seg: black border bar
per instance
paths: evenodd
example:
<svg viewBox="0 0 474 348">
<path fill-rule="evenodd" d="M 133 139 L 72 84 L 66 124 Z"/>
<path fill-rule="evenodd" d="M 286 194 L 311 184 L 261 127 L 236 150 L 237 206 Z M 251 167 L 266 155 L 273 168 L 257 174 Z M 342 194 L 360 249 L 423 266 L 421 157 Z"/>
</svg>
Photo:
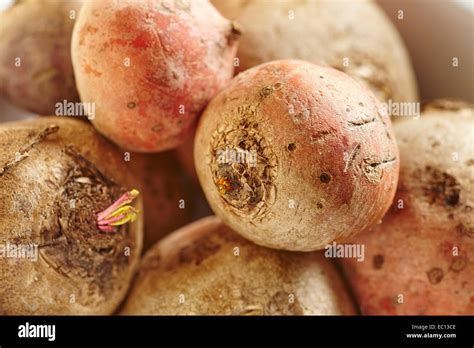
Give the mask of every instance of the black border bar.
<svg viewBox="0 0 474 348">
<path fill-rule="evenodd" d="M 321 316 L 291 317 L 244 317 L 230 316 L 226 317 L 140 316 L 77 316 L 53 317 L 42 316 L 30 317 L 2 316 L 0 320 L 0 347 L 4 348 L 14 345 L 50 345 L 67 344 L 134 345 L 155 344 L 159 346 L 164 344 L 221 345 L 230 343 L 267 345 L 282 344 L 293 346 L 297 344 L 354 345 L 380 345 L 384 344 L 397 345 L 431 346 L 446 345 L 452 347 L 459 346 L 474 347 L 474 316 L 468 316 L 407 316 L 386 316 L 382 317 L 372 316 L 361 317 Z M 28 323 L 32 325 L 55 325 L 55 339 L 52 343 L 45 338 L 18 338 L 19 326 Z M 455 334 L 456 338 L 434 338 L 432 334 Z M 408 338 L 406 334 L 428 334 L 432 337 Z"/>
</svg>

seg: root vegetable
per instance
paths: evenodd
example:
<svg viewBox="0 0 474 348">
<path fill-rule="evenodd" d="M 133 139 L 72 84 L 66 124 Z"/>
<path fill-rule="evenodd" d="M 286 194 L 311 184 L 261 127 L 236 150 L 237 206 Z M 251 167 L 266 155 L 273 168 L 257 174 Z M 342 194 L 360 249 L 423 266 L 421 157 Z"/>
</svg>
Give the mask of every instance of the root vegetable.
<svg viewBox="0 0 474 348">
<path fill-rule="evenodd" d="M 379 222 L 391 204 L 396 187 L 398 174 L 398 151 L 388 115 L 375 97 L 367 88 L 343 73 L 331 68 L 318 66 L 305 62 L 288 60 L 264 64 L 241 73 L 220 93 L 212 100 L 201 118 L 196 135 L 194 154 L 198 177 L 212 209 L 225 223 L 244 236 L 258 244 L 273 248 L 304 251 L 321 249 L 333 241 L 342 242 Z"/>
<path fill-rule="evenodd" d="M 164 236 L 191 221 L 191 211 L 193 207 L 191 197 L 193 185 L 182 177 L 181 168 L 171 152 L 157 154 L 131 154 L 131 159 L 127 163 L 136 176 L 141 178 L 143 182 L 142 190 L 141 191 L 146 212 L 144 216 L 144 250 L 146 250 Z"/>
<path fill-rule="evenodd" d="M 329 65 L 365 82 L 382 101 L 392 100 L 396 102 L 417 101 L 418 97 L 415 76 L 405 47 L 397 31 L 383 12 L 373 1 L 281 0 L 274 1 L 262 0 L 239 1 L 213 0 L 212 2 L 223 15 L 240 23 L 245 29 L 240 42 L 238 53 L 241 71 L 272 60 L 289 59 L 300 59 L 323 65 Z"/>
<path fill-rule="evenodd" d="M 473 140 L 474 108 L 465 106 L 453 109 L 454 103 L 438 103 L 431 107 L 418 119 L 400 122 L 395 125 L 395 131 L 400 147 L 401 164 L 399 187 L 392 207 L 379 226 L 361 236 L 356 242 L 365 244 L 366 256 L 364 263 L 347 259 L 343 260 L 344 267 L 358 299 L 363 313 L 371 315 L 474 315 L 474 227 L 472 211 L 474 206 L 473 153 Z M 449 109 L 439 109 L 442 104 Z"/>
<path fill-rule="evenodd" d="M 194 163 L 194 157 L 193 153 L 194 151 L 195 129 L 194 129 L 191 137 L 187 138 L 185 142 L 175 150 L 177 157 L 187 174 L 194 182 L 198 182 L 195 164 Z"/>
<path fill-rule="evenodd" d="M 142 206 L 141 200 L 134 188 L 137 182 L 127 171 L 120 153 L 96 133 L 93 127 L 79 121 L 54 117 L 44 117 L 29 121 L 2 123 L 0 127 L 0 242 L 3 251 L 0 263 L 0 313 L 10 315 L 24 315 L 111 314 L 121 302 L 127 290 L 139 258 L 142 242 L 142 220 L 141 215 L 133 222 Z M 12 255 L 11 250 L 26 250 L 21 258 L 18 252 Z"/>
<path fill-rule="evenodd" d="M 107 1 L 87 1 L 82 8 L 73 34 L 72 47 L 72 57 L 81 101 L 96 104 L 96 114 L 92 122 L 101 133 L 122 147 L 133 151 L 144 152 L 162 151 L 176 147 L 190 135 L 196 119 L 210 99 L 230 80 L 233 74 L 233 61 L 240 32 L 233 24 L 222 17 L 207 0 L 185 1 L 181 0 L 165 1 L 124 0 L 119 2 Z"/>
<path fill-rule="evenodd" d="M 81 1 L 69 0 L 65 1 L 45 0 L 25 0 L 17 2 L 11 7 L 0 13 L 0 93 L 13 103 L 30 111 L 45 115 L 55 113 L 56 103 L 65 101 L 75 102 L 79 99 L 76 88 L 71 60 L 70 50 L 71 36 L 77 13 L 80 7 Z"/>
<path fill-rule="evenodd" d="M 255 245 L 245 240 L 223 225 L 218 218 L 208 217 L 187 226 L 173 233 L 152 248 L 145 256 L 138 276 L 122 312 L 129 315 L 153 314 L 166 315 L 313 315 L 317 314 L 334 315 L 355 314 L 353 304 L 335 267 L 320 253 L 293 253 L 273 250 Z"/>
</svg>

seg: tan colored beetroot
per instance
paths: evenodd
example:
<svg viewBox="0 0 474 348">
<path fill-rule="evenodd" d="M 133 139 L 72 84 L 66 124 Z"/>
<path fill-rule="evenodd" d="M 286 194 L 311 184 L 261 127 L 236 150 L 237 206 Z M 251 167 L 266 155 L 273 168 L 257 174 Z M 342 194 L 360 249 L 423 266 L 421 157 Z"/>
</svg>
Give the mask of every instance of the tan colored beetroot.
<svg viewBox="0 0 474 348">
<path fill-rule="evenodd" d="M 72 55 L 79 93 L 83 102 L 96 103 L 96 113 L 92 123 L 103 134 L 123 148 L 141 152 L 158 152 L 176 147 L 189 136 L 196 119 L 210 99 L 230 80 L 233 74 L 233 61 L 240 32 L 232 23 L 222 17 L 207 0 L 175 0 L 167 1 L 149 0 L 135 0 L 113 1 L 87 1 L 82 8 L 73 34 Z"/>
<path fill-rule="evenodd" d="M 72 30 L 82 1 L 76 0 L 23 0 L 16 3 L 4 11 L 0 12 L 0 93 L 13 103 L 30 111 L 45 115 L 55 113 L 56 108 L 55 104 L 64 100 L 75 103 L 79 98 L 76 89 L 70 51 Z"/>
<path fill-rule="evenodd" d="M 98 134 L 91 126 L 79 121 L 54 117 L 46 117 L 30 120 L 0 124 L 0 242 L 3 252 L 0 258 L 0 313 L 6 315 L 53 315 L 112 314 L 124 297 L 139 259 L 143 234 L 143 223 L 141 215 L 134 221 L 117 227 L 116 232 L 103 232 L 98 229 L 98 213 L 107 208 L 124 193 L 136 187 L 136 181 L 127 170 L 121 154 Z M 28 257 L 6 256 L 6 248 L 23 248 L 30 245 Z M 132 205 L 142 210 L 142 201 L 138 197 Z M 38 246 L 35 254 L 34 245 Z"/>
<path fill-rule="evenodd" d="M 459 104 L 436 102 L 419 119 L 400 122 L 395 125 L 395 132 L 399 143 L 401 160 L 399 187 L 393 205 L 381 224 L 356 240 L 365 245 L 366 256 L 364 263 L 348 259 L 343 260 L 344 267 L 360 304 L 363 313 L 373 315 L 474 315 L 474 227 L 472 211 L 474 204 L 473 156 L 474 122 L 474 108 L 465 106 L 459 108 Z M 442 110 L 438 106 L 449 107 Z"/>
<path fill-rule="evenodd" d="M 192 196 L 193 185 L 182 177 L 181 168 L 174 157 L 174 153 L 167 152 L 158 154 L 131 154 L 130 160 L 127 164 L 136 177 L 142 179 L 142 187 L 141 192 L 146 211 L 144 215 L 144 250 L 146 250 L 164 236 L 191 221 L 191 212 L 193 207 Z"/>
<path fill-rule="evenodd" d="M 193 154 L 194 150 L 195 130 L 194 128 L 192 136 L 187 138 L 183 144 L 175 149 L 176 155 L 179 161 L 183 167 L 186 173 L 193 181 L 198 182 L 197 174 L 195 165 L 194 160 L 194 156 Z"/>
<path fill-rule="evenodd" d="M 136 315 L 148 314 L 169 315 L 343 315 L 355 314 L 354 306 L 335 266 L 320 253 L 294 253 L 273 250 L 258 246 L 242 238 L 226 227 L 215 217 L 208 217 L 187 226 L 173 233 L 154 246 L 145 256 L 135 283 L 121 314 Z"/>
<path fill-rule="evenodd" d="M 274 248 L 305 251 L 321 249 L 333 241 L 342 242 L 377 223 L 388 209 L 396 188 L 398 173 L 398 151 L 388 116 L 375 97 L 366 87 L 339 71 L 300 61 L 285 60 L 264 64 L 241 73 L 220 93 L 212 100 L 201 118 L 196 135 L 194 154 L 198 177 L 212 209 L 223 221 L 245 237 L 261 245 Z M 224 158 L 221 153 L 248 154 L 234 159 L 230 155 Z"/>
<path fill-rule="evenodd" d="M 217 9 L 226 17 L 237 21 L 245 29 L 239 44 L 238 55 L 241 71 L 269 61 L 284 59 L 299 59 L 322 65 L 328 65 L 343 71 L 355 78 L 365 82 L 381 101 L 412 102 L 418 100 L 417 84 L 407 51 L 400 36 L 388 18 L 374 1 L 316 0 L 307 1 L 293 0 L 211 0 Z"/>
</svg>

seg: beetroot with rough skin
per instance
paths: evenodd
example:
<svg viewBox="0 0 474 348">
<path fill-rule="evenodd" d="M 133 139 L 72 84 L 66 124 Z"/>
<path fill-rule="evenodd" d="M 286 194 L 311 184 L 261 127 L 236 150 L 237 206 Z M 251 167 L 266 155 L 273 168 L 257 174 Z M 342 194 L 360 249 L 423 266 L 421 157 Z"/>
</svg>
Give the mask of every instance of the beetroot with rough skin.
<svg viewBox="0 0 474 348">
<path fill-rule="evenodd" d="M 198 177 L 212 209 L 225 223 L 255 243 L 274 248 L 304 251 L 321 249 L 334 241 L 343 242 L 379 222 L 391 204 L 396 189 L 399 162 L 397 146 L 388 115 L 375 96 L 363 85 L 342 72 L 302 61 L 284 60 L 260 65 L 237 75 L 229 85 L 210 102 L 199 123 L 196 134 L 194 154 Z"/>
</svg>

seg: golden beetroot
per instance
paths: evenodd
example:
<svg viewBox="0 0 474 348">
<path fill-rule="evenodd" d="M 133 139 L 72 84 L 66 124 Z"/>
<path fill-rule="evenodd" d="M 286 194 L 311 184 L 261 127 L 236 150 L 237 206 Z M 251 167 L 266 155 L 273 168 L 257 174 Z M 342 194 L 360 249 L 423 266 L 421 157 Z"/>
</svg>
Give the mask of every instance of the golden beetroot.
<svg viewBox="0 0 474 348">
<path fill-rule="evenodd" d="M 154 246 L 145 256 L 134 285 L 121 314 L 136 315 L 146 314 L 163 315 L 346 315 L 356 313 L 349 294 L 334 265 L 319 252 L 309 253 L 294 253 L 273 250 L 258 246 L 240 237 L 227 227 L 217 217 L 209 217 L 200 220 L 173 233 Z"/>
<path fill-rule="evenodd" d="M 373 94 L 364 86 L 340 71 L 300 61 L 287 60 L 267 63 L 241 73 L 210 102 L 201 119 L 196 134 L 194 154 L 197 173 L 205 194 L 214 212 L 236 231 L 258 244 L 274 248 L 305 251 L 321 249 L 333 241 L 342 242 L 379 222 L 389 207 L 396 188 L 398 173 L 398 151 L 388 115 Z"/>
<path fill-rule="evenodd" d="M 194 194 L 193 190 L 195 185 L 183 178 L 182 170 L 174 157 L 174 153 L 168 152 L 156 154 L 131 154 L 130 160 L 127 164 L 136 177 L 141 179 L 142 183 L 141 193 L 146 211 L 144 215 L 144 251 L 164 236 L 191 221 L 193 205 L 192 199 Z"/>
<path fill-rule="evenodd" d="M 399 187 L 392 207 L 381 224 L 357 239 L 357 243 L 365 244 L 366 256 L 364 263 L 344 258 L 343 264 L 363 313 L 371 315 L 474 315 L 474 227 L 472 211 L 474 206 L 473 153 L 474 125 L 474 108 L 468 106 L 454 107 L 453 103 L 437 103 L 435 108 L 431 107 L 418 119 L 396 123 L 394 128 L 400 148 L 401 163 Z"/>
<path fill-rule="evenodd" d="M 11 7 L 0 13 L 0 93 L 13 103 L 30 111 L 41 114 L 54 114 L 56 109 L 56 103 L 65 101 L 76 102 L 79 98 L 76 89 L 70 51 L 72 30 L 81 4 L 79 0 L 24 0 L 15 2 Z"/>
<path fill-rule="evenodd" d="M 134 188 L 137 183 L 125 167 L 121 154 L 84 122 L 54 117 L 46 117 L 30 120 L 0 124 L 0 281 L 0 314 L 23 315 L 112 314 L 121 302 L 126 293 L 141 252 L 143 223 L 141 215 L 142 203 Z M 133 222 L 128 222 L 136 217 L 138 212 L 138 219 Z"/>
<path fill-rule="evenodd" d="M 217 9 L 226 17 L 240 23 L 245 28 L 240 42 L 238 52 L 240 71 L 274 60 L 287 59 L 302 59 L 316 64 L 334 67 L 367 84 L 381 101 L 392 100 L 398 102 L 417 101 L 418 97 L 416 79 L 404 44 L 395 28 L 387 17 L 374 1 L 370 0 L 347 1 L 343 0 L 312 0 L 308 1 L 292 0 L 211 0 Z"/>
<path fill-rule="evenodd" d="M 229 81 L 233 74 L 233 63 L 239 31 L 231 22 L 223 18 L 207 0 L 185 0 L 157 1 L 131 0 L 107 1 L 88 1 L 83 5 L 73 33 L 72 46 L 72 55 L 78 90 L 82 101 L 96 104 L 96 113 L 92 122 L 100 132 L 123 148 L 141 152 L 158 152 L 176 147 L 189 136 L 196 119 L 211 98 Z"/>
</svg>

